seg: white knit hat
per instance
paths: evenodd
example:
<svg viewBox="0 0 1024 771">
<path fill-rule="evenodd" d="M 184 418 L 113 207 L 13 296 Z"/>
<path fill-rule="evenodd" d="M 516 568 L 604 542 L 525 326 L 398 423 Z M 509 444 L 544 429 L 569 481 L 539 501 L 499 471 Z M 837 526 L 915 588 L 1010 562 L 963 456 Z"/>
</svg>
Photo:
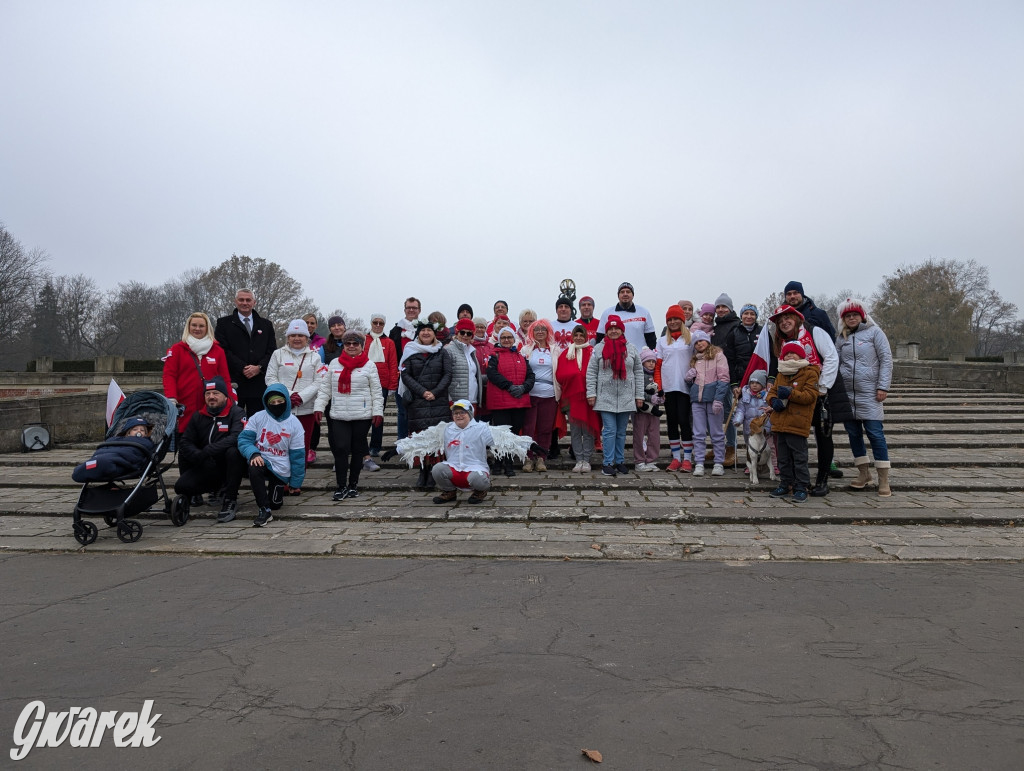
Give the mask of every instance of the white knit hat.
<svg viewBox="0 0 1024 771">
<path fill-rule="evenodd" d="M 309 336 L 308 324 L 302 319 L 296 319 L 291 321 L 286 331 L 286 335 L 290 335 L 297 334 L 302 335 L 308 338 Z"/>
</svg>

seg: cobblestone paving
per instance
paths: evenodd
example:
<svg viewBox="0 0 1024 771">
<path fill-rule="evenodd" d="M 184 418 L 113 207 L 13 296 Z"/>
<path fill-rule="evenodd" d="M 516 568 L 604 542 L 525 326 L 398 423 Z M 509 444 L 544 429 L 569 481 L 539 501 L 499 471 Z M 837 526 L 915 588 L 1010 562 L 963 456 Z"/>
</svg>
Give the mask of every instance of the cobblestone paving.
<svg viewBox="0 0 1024 771">
<path fill-rule="evenodd" d="M 129 545 L 119 541 L 112 530 L 101 526 L 97 542 L 81 548 L 72 536 L 69 518 L 48 516 L 0 517 L 0 551 L 68 551 L 134 553 L 186 553 L 212 555 L 266 555 L 592 559 L 690 560 L 746 561 L 755 560 L 939 561 L 1024 561 L 1024 529 L 1010 527 L 926 526 L 721 524 L 717 525 L 572 522 L 351 522 L 277 519 L 264 528 L 254 528 L 247 517 L 224 525 L 208 519 L 193 520 L 180 529 L 165 521 L 145 521 L 142 539 Z"/>
</svg>

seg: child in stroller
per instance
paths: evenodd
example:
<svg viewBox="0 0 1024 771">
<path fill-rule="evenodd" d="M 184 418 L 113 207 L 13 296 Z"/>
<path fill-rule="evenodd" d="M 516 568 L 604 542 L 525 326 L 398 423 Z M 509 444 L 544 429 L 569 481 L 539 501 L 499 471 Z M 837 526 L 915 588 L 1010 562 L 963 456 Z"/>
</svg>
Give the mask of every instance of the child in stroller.
<svg viewBox="0 0 1024 771">
<path fill-rule="evenodd" d="M 93 482 L 101 482 L 132 473 L 141 473 L 152 456 L 156 446 L 149 437 L 150 427 L 143 417 L 135 417 L 128 420 L 125 424 L 123 433 L 119 435 L 116 444 L 103 443 L 99 445 L 91 458 L 75 467 L 72 473 L 72 479 L 78 483 Z"/>
<path fill-rule="evenodd" d="M 80 544 L 87 545 L 95 541 L 98 533 L 97 527 L 82 516 L 99 515 L 111 527 L 116 527 L 118 538 L 127 543 L 138 541 L 142 532 L 142 523 L 129 518 L 149 509 L 162 498 L 172 523 L 177 526 L 184 525 L 188 517 L 187 507 L 180 506 L 180 501 L 170 499 L 162 476 L 169 466 L 161 465 L 170 446 L 177 418 L 175 405 L 162 394 L 154 391 L 140 391 L 127 396 L 114 411 L 103 443 L 98 446 L 92 457 L 74 469 L 72 478 L 83 485 L 73 516 L 73 534 Z"/>
</svg>

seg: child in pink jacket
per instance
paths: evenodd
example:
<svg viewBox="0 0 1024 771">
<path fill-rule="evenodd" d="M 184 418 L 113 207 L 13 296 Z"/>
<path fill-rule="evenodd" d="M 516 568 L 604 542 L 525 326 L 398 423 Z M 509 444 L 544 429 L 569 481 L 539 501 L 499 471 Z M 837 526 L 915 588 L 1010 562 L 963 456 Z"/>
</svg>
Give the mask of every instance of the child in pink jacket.
<svg viewBox="0 0 1024 771">
<path fill-rule="evenodd" d="M 725 439 L 724 426 L 724 404 L 730 381 L 729 365 L 721 349 L 711 344 L 710 335 L 702 330 L 693 332 L 691 327 L 691 344 L 695 352 L 691 360 L 691 366 L 684 379 L 690 390 L 694 451 L 694 459 L 705 458 L 707 439 L 709 433 L 714 451 L 714 464 L 712 475 L 719 476 L 724 475 Z M 694 476 L 704 475 L 704 462 L 698 462 L 694 469 Z"/>
</svg>

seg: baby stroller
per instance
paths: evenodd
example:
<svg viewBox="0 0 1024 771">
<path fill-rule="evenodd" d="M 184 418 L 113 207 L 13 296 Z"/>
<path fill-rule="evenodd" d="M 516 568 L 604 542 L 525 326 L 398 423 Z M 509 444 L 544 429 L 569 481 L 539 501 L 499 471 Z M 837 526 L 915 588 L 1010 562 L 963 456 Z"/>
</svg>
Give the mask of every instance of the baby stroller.
<svg viewBox="0 0 1024 771">
<path fill-rule="evenodd" d="M 141 523 L 131 517 L 150 508 L 162 498 L 173 524 L 180 527 L 188 521 L 188 508 L 180 506 L 180 500 L 170 500 L 162 475 L 173 463 L 160 466 L 172 442 L 177 419 L 177 407 L 157 391 L 140 391 L 127 396 L 115 410 L 111 424 L 100 447 L 126 446 L 138 449 L 138 445 L 122 438 L 125 425 L 132 418 L 143 418 L 151 428 L 149 436 L 154 449 L 144 451 L 145 458 L 138 468 L 99 482 L 85 482 L 73 515 L 74 538 L 82 545 L 89 545 L 97 539 L 98 529 L 91 521 L 81 519 L 83 515 L 101 515 L 108 527 L 116 527 L 118 538 L 124 543 L 138 542 L 143 530 Z"/>
</svg>

